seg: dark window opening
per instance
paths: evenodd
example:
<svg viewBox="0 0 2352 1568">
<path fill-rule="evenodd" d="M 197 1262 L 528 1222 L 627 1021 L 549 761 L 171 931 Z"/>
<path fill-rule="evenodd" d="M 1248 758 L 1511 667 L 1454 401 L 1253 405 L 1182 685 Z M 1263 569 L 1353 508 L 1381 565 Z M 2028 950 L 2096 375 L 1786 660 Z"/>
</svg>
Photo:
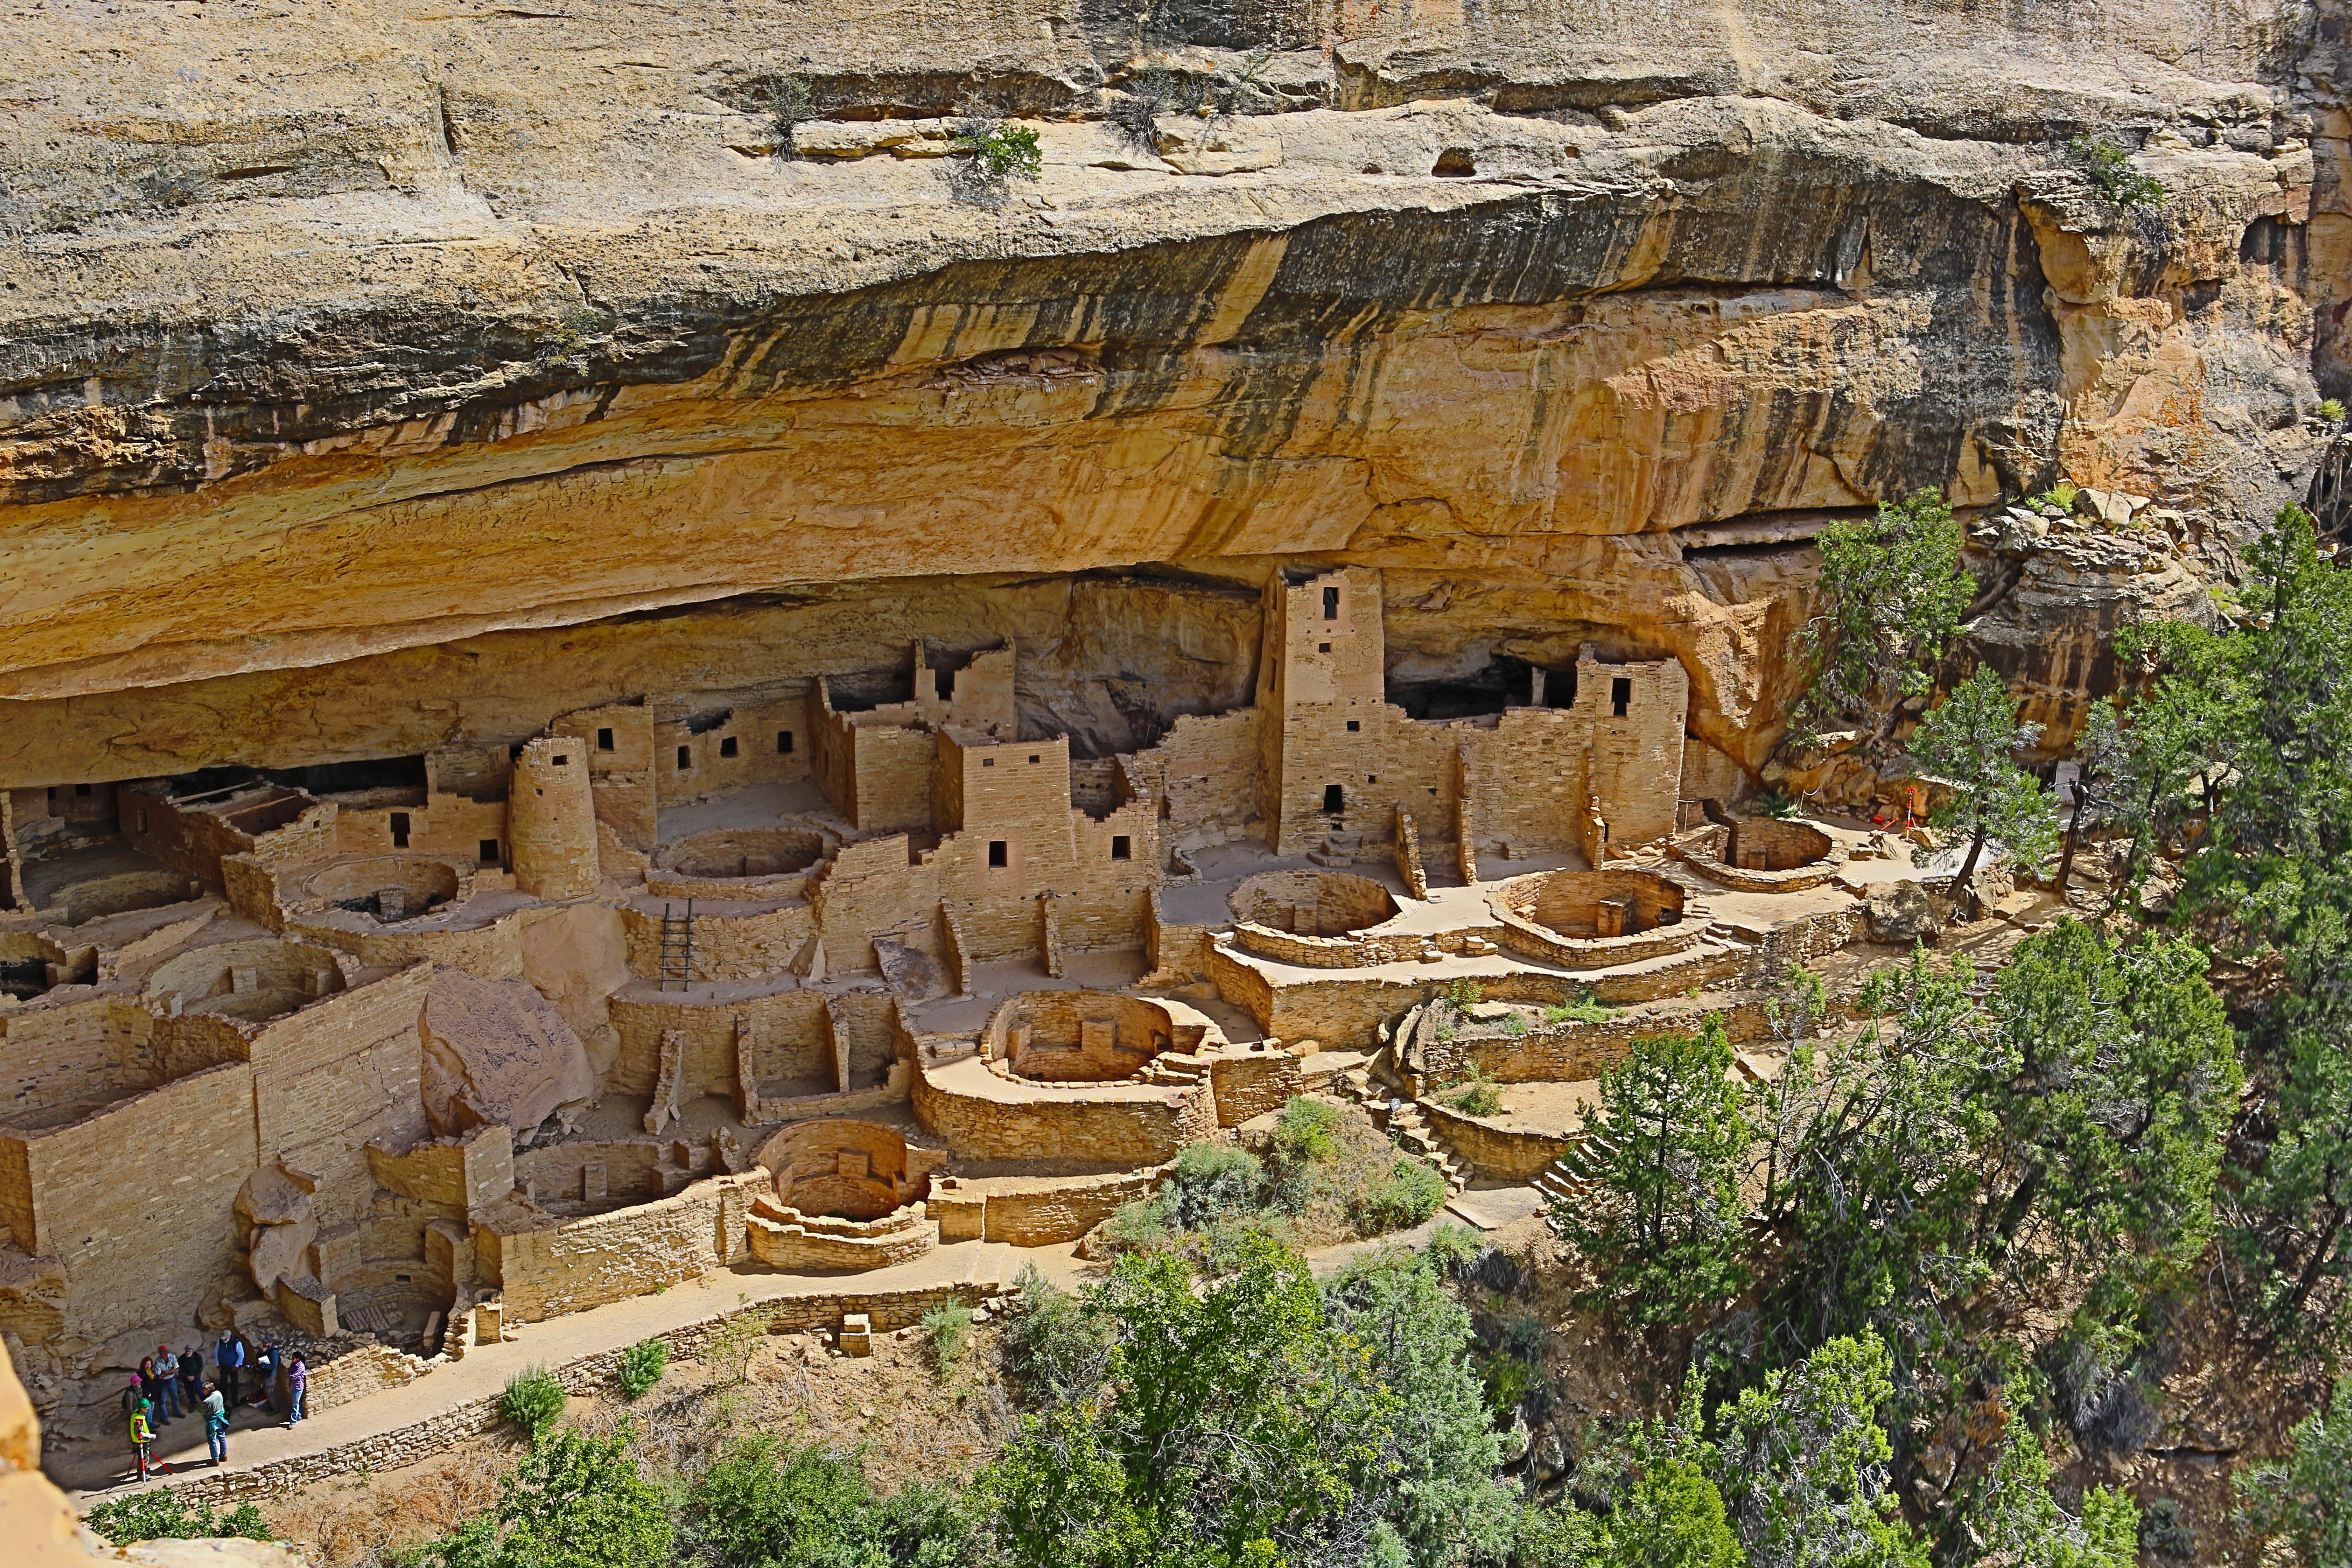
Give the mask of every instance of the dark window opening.
<svg viewBox="0 0 2352 1568">
<path fill-rule="evenodd" d="M 552 764 L 556 766 L 568 766 L 568 754 L 559 753 L 552 756 Z"/>
<path fill-rule="evenodd" d="M 1008 841 L 990 841 L 988 848 L 988 865 L 992 868 L 1003 868 L 1008 865 Z"/>
<path fill-rule="evenodd" d="M 1613 678 L 1612 681 L 1612 698 L 1613 715 L 1620 718 L 1627 716 L 1633 692 L 1633 681 L 1628 678 Z"/>
<path fill-rule="evenodd" d="M 1324 814 L 1336 816 L 1344 814 L 1344 793 L 1341 785 L 1335 784 L 1326 786 L 1323 795 L 1322 810 Z"/>
<path fill-rule="evenodd" d="M 1322 591 L 1323 618 L 1327 620 L 1337 620 L 1339 614 L 1340 590 L 1336 586 L 1326 586 Z"/>
<path fill-rule="evenodd" d="M 519 761 L 521 757 L 525 748 L 523 743 L 516 742 L 509 747 L 509 762 Z"/>
<path fill-rule="evenodd" d="M 719 755 L 723 758 L 733 758 L 739 755 L 738 738 L 731 736 L 721 738 L 719 744 Z"/>
<path fill-rule="evenodd" d="M 1378 781 L 1378 776 L 1368 774 L 1367 779 L 1368 784 L 1377 784 Z"/>
<path fill-rule="evenodd" d="M 1111 841 L 1110 857 L 1113 860 L 1123 861 L 1131 859 L 1131 838 L 1128 836 L 1114 836 Z"/>
<path fill-rule="evenodd" d="M 47 793 L 47 803 L 53 807 L 58 802 L 59 795 L 58 786 L 48 786 Z"/>
<path fill-rule="evenodd" d="M 1346 721 L 1346 728 L 1348 732 L 1354 733 L 1360 731 L 1360 721 L 1353 720 Z"/>
<path fill-rule="evenodd" d="M 1318 644 L 1318 652 L 1323 654 L 1329 654 L 1332 650 L 1332 644 L 1328 642 L 1322 642 Z"/>
<path fill-rule="evenodd" d="M 410 815 L 402 811 L 389 814 L 389 826 L 394 847 L 408 847 L 411 828 Z"/>
<path fill-rule="evenodd" d="M 793 732 L 788 730 L 777 731 L 776 743 L 776 752 L 781 755 L 793 754 L 794 750 Z"/>
<path fill-rule="evenodd" d="M 951 700 L 954 687 L 954 671 L 948 669 L 939 669 L 934 672 L 934 682 L 937 698 L 943 701 Z"/>
<path fill-rule="evenodd" d="M 1576 666 L 1571 665 L 1564 668 L 1547 668 L 1543 706 L 1553 709 L 1571 709 L 1574 705 L 1578 691 L 1578 673 Z"/>
<path fill-rule="evenodd" d="M 1468 149 L 1451 148 L 1442 151 L 1431 172 L 1437 177 L 1465 178 L 1474 176 L 1476 172 L 1475 160 Z"/>
<path fill-rule="evenodd" d="M 691 747 L 680 744 L 676 750 L 676 767 L 677 771 L 688 771 L 691 766 Z"/>
<path fill-rule="evenodd" d="M 611 727 L 598 728 L 596 738 L 596 746 L 599 751 L 609 752 L 615 750 L 614 731 Z"/>
<path fill-rule="evenodd" d="M 499 839 L 487 838 L 478 841 L 478 858 L 480 864 L 487 866 L 498 865 L 501 858 Z"/>
<path fill-rule="evenodd" d="M 1029 763 L 1034 764 L 1038 763 L 1041 760 L 1040 754 L 1030 754 L 1027 760 Z"/>
<path fill-rule="evenodd" d="M 75 795 L 79 798 L 86 798 L 90 796 L 92 792 L 91 787 L 89 784 L 77 784 L 74 787 Z"/>
<path fill-rule="evenodd" d="M 992 757 L 983 757 L 981 762 L 982 768 L 992 768 L 995 764 L 995 759 Z"/>
</svg>

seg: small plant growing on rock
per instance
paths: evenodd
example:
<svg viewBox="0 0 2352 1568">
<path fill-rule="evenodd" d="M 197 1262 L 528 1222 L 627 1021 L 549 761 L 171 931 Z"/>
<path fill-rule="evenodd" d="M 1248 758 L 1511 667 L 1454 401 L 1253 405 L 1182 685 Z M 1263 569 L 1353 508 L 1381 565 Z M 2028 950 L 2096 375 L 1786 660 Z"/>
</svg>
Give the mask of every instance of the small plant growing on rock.
<svg viewBox="0 0 2352 1568">
<path fill-rule="evenodd" d="M 1499 1026 L 1506 1036 L 1515 1038 L 1522 1036 L 1527 1032 L 1528 1026 L 1525 1016 L 1515 1012 L 1502 1019 Z"/>
<path fill-rule="evenodd" d="M 2043 491 L 2027 498 L 2025 503 L 2028 507 L 2046 512 L 2053 512 L 2062 515 L 2071 511 L 2074 500 L 2079 492 L 2078 488 L 2062 479 Z"/>
<path fill-rule="evenodd" d="M 2333 425 L 2342 425 L 2347 419 L 2347 407 L 2343 401 L 2334 398 L 2324 399 L 2318 405 L 2316 412 L 2322 419 Z"/>
<path fill-rule="evenodd" d="M 1457 1011 L 1465 1011 L 1483 1000 L 1483 988 L 1475 981 L 1465 976 L 1457 978 L 1448 983 L 1441 993 L 1443 999 Z"/>
<path fill-rule="evenodd" d="M 772 121 L 778 139 L 778 152 L 781 156 L 792 157 L 795 151 L 795 133 L 798 126 L 819 118 L 810 83 L 806 78 L 794 75 L 777 79 L 771 90 L 769 102 Z"/>
<path fill-rule="evenodd" d="M 544 1365 L 534 1365 L 520 1371 L 509 1380 L 498 1403 L 499 1416 L 524 1429 L 535 1443 L 552 1425 L 564 1410 L 567 1394 L 561 1382 Z"/>
<path fill-rule="evenodd" d="M 2125 209 L 2141 206 L 2162 206 L 2168 193 L 2158 180 L 2133 170 L 2127 152 L 2086 136 L 2075 139 L 2069 150 L 2080 163 L 2086 178 L 2115 206 Z"/>
<path fill-rule="evenodd" d="M 667 1366 L 668 1349 L 663 1340 L 648 1339 L 629 1346 L 622 1352 L 616 1371 L 616 1380 L 625 1400 L 633 1402 L 644 1394 L 658 1381 Z"/>
<path fill-rule="evenodd" d="M 955 144 L 959 150 L 971 154 L 990 182 L 1001 182 L 1010 178 L 1038 179 L 1042 167 L 1042 154 L 1038 133 L 1034 128 L 1000 120 L 972 119 L 960 127 Z"/>
<path fill-rule="evenodd" d="M 1756 799 L 1753 807 L 1757 815 L 1776 819 L 1792 818 L 1799 815 L 1799 804 L 1785 793 L 1776 788 L 1766 792 Z"/>
</svg>

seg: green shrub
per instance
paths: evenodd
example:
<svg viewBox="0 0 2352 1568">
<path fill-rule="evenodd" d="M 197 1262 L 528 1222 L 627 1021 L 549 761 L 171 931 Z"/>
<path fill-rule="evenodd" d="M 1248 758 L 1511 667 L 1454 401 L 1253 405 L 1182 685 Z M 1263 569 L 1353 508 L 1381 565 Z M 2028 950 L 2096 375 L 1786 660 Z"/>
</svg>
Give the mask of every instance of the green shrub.
<svg viewBox="0 0 2352 1568">
<path fill-rule="evenodd" d="M 2079 492 L 2078 488 L 2063 479 L 2054 483 L 2047 489 L 2027 498 L 2026 505 L 2036 508 L 2053 508 L 2062 512 L 2071 511 L 2074 500 Z"/>
<path fill-rule="evenodd" d="M 1563 1023 L 1597 1024 L 1610 1016 L 1613 1009 L 1597 1000 L 1589 989 L 1580 989 L 1574 998 L 1567 1002 L 1549 1005 L 1543 1010 L 1545 1022 L 1556 1024 Z"/>
<path fill-rule="evenodd" d="M 2167 198 L 2166 187 L 2158 180 L 2131 169 L 2128 153 L 2084 135 L 2069 145 L 2091 184 L 2116 207 L 2161 206 Z"/>
<path fill-rule="evenodd" d="M 674 1542 L 670 1499 L 663 1487 L 644 1476 L 631 1450 L 634 1431 L 626 1421 L 610 1436 L 593 1438 L 575 1430 L 559 1431 L 539 1444 L 500 1483 L 501 1498 L 490 1515 L 469 1520 L 450 1535 L 393 1557 L 407 1568 L 637 1568 L 671 1562 Z"/>
<path fill-rule="evenodd" d="M 798 76 L 786 76 L 777 79 L 772 88 L 769 101 L 771 117 L 779 139 L 779 152 L 789 157 L 795 150 L 794 141 L 797 126 L 819 118 L 808 79 Z"/>
<path fill-rule="evenodd" d="M 1515 1038 L 1521 1037 L 1527 1032 L 1528 1026 L 1526 1016 L 1515 1013 L 1507 1016 L 1500 1021 L 1500 1027 L 1506 1036 Z"/>
<path fill-rule="evenodd" d="M 2347 406 L 2340 399 L 2326 398 L 2318 405 L 2317 413 L 2324 419 L 2331 423 L 2341 424 L 2347 420 Z"/>
<path fill-rule="evenodd" d="M 1100 1384 L 1109 1364 L 1110 1341 L 1108 1327 L 1087 1311 L 1078 1299 L 1048 1281 L 1034 1264 L 1025 1264 L 1015 1279 L 1015 1304 L 1004 1334 L 1006 1370 L 1032 1400 L 1055 1404 L 1083 1397 Z"/>
<path fill-rule="evenodd" d="M 967 122 L 956 139 L 956 147 L 972 154 L 992 181 L 1014 177 L 1035 180 L 1043 168 L 1039 135 L 1034 128 L 1003 121 L 976 120 Z"/>
<path fill-rule="evenodd" d="M 1434 1227 L 1423 1249 L 1424 1255 L 1442 1276 L 1458 1279 L 1468 1276 L 1486 1245 L 1481 1237 L 1466 1226 L 1446 1223 Z"/>
<path fill-rule="evenodd" d="M 933 1370 L 944 1376 L 961 1365 L 970 1344 L 974 1320 L 971 1308 L 950 1303 L 933 1309 L 923 1315 L 919 1321 Z"/>
<path fill-rule="evenodd" d="M 273 1539 L 256 1506 L 247 1501 L 228 1511 L 215 1510 L 188 1502 L 169 1490 L 156 1489 L 98 1504 L 85 1516 L 84 1523 L 116 1546 L 150 1540 L 234 1537 L 259 1541 Z"/>
<path fill-rule="evenodd" d="M 1458 1011 L 1465 1011 L 1484 999 L 1483 988 L 1473 979 L 1464 975 L 1450 982 L 1440 991 L 1442 998 Z"/>
<path fill-rule="evenodd" d="M 635 1401 L 658 1381 L 667 1366 L 668 1349 L 665 1342 L 657 1339 L 648 1339 L 629 1346 L 621 1353 L 615 1377 L 625 1400 Z"/>
<path fill-rule="evenodd" d="M 536 1440 L 562 1414 L 568 1395 L 560 1381 L 543 1365 L 533 1365 L 515 1373 L 507 1383 L 498 1404 L 499 1416 L 521 1427 Z"/>
<path fill-rule="evenodd" d="M 1176 1230 L 1199 1230 L 1221 1219 L 1258 1211 L 1264 1206 L 1265 1169 L 1256 1156 L 1232 1145 L 1204 1142 L 1187 1145 L 1175 1161 L 1159 1195 L 1167 1201 L 1166 1218 Z"/>
<path fill-rule="evenodd" d="M 1269 1144 L 1269 1162 L 1278 1173 L 1333 1160 L 1339 1150 L 1336 1134 L 1344 1115 L 1336 1106 L 1301 1097 L 1288 1100 L 1280 1113 Z"/>
<path fill-rule="evenodd" d="M 1449 1195 L 1445 1183 L 1435 1168 L 1418 1157 L 1400 1154 L 1384 1173 L 1353 1194 L 1349 1204 L 1350 1220 L 1362 1236 L 1372 1237 L 1418 1226 L 1438 1209 Z"/>
<path fill-rule="evenodd" d="M 1751 807 L 1757 816 L 1778 819 L 1785 819 L 1796 816 L 1800 810 L 1800 803 L 1777 788 L 1767 791 L 1756 798 Z"/>
<path fill-rule="evenodd" d="M 1503 1099 L 1496 1083 L 1482 1068 L 1474 1063 L 1470 1066 L 1469 1075 L 1463 1082 L 1443 1091 L 1439 1097 L 1442 1102 L 1470 1116 L 1483 1117 L 1495 1115 L 1503 1109 Z"/>
</svg>

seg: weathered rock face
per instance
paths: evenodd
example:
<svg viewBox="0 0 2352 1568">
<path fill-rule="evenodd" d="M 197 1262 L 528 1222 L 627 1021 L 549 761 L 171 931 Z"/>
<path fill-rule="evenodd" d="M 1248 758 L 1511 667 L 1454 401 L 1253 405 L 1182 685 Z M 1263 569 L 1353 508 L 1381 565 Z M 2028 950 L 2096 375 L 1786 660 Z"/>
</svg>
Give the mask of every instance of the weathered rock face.
<svg viewBox="0 0 2352 1568">
<path fill-rule="evenodd" d="M 1594 641 L 1681 658 L 1694 678 L 1693 730 L 1740 772 L 1769 752 L 1818 519 L 1926 485 L 1979 506 L 2066 475 L 2139 494 L 2196 521 L 2184 547 L 2210 560 L 2306 484 L 2319 437 L 2304 416 L 2344 379 L 2339 314 L 2352 265 L 2340 0 L 2205 14 L 2167 0 L 1961 15 L 1922 4 L 1858 17 L 1790 4 L 1634 15 L 1529 5 L 1365 16 L 1358 7 L 832 6 L 772 17 L 584 6 L 558 16 L 469 4 L 425 20 L 373 1 L 329 11 L 126 2 L 94 55 L 79 8 L 39 6 L 19 24 L 26 79 L 0 141 L 9 278 L 0 306 L 0 784 L 137 776 L 217 761 L 310 762 L 529 733 L 593 689 L 651 690 L 647 663 L 763 679 L 871 666 L 905 637 L 1023 637 L 1024 718 L 1102 751 L 1248 689 L 1252 588 L 1278 560 L 1382 566 L 1393 677 L 1433 679 Z M 1147 148 L 1101 118 L 1147 58 L 1251 81 L 1243 115 L 1165 121 Z M 1043 177 L 993 188 L 942 150 L 967 100 L 1039 118 Z M 2102 196 L 2066 144 L 2085 132 L 2127 146 L 2169 193 L 2159 216 Z M 2063 589 L 2010 640 L 2023 684 L 2067 684 L 2035 616 L 2071 614 Z M 790 157 L 766 109 L 782 72 L 806 76 L 824 121 L 798 127 Z"/>
<path fill-rule="evenodd" d="M 424 1008 L 422 1089 L 425 1115 L 436 1134 L 453 1137 L 492 1123 L 528 1133 L 560 1107 L 585 1100 L 598 1087 L 583 1044 L 555 1007 L 522 981 L 485 981 L 454 969 L 436 973 Z"/>
</svg>

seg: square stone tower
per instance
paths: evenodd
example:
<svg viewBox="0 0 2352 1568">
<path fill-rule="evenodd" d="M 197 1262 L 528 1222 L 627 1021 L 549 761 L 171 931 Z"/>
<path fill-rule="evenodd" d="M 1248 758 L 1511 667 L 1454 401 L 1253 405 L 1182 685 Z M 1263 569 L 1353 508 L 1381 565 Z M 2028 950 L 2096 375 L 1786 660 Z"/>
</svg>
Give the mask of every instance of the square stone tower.
<svg viewBox="0 0 2352 1568">
<path fill-rule="evenodd" d="M 1385 673 L 1381 577 L 1377 570 L 1349 567 L 1327 573 L 1279 572 L 1265 588 L 1266 632 L 1256 704 L 1270 720 L 1261 730 L 1260 812 L 1274 828 L 1273 848 L 1279 854 L 1302 854 L 1330 837 L 1367 833 L 1385 837 L 1391 805 L 1364 799 L 1358 790 L 1368 774 L 1377 773 L 1383 720 Z"/>
</svg>

